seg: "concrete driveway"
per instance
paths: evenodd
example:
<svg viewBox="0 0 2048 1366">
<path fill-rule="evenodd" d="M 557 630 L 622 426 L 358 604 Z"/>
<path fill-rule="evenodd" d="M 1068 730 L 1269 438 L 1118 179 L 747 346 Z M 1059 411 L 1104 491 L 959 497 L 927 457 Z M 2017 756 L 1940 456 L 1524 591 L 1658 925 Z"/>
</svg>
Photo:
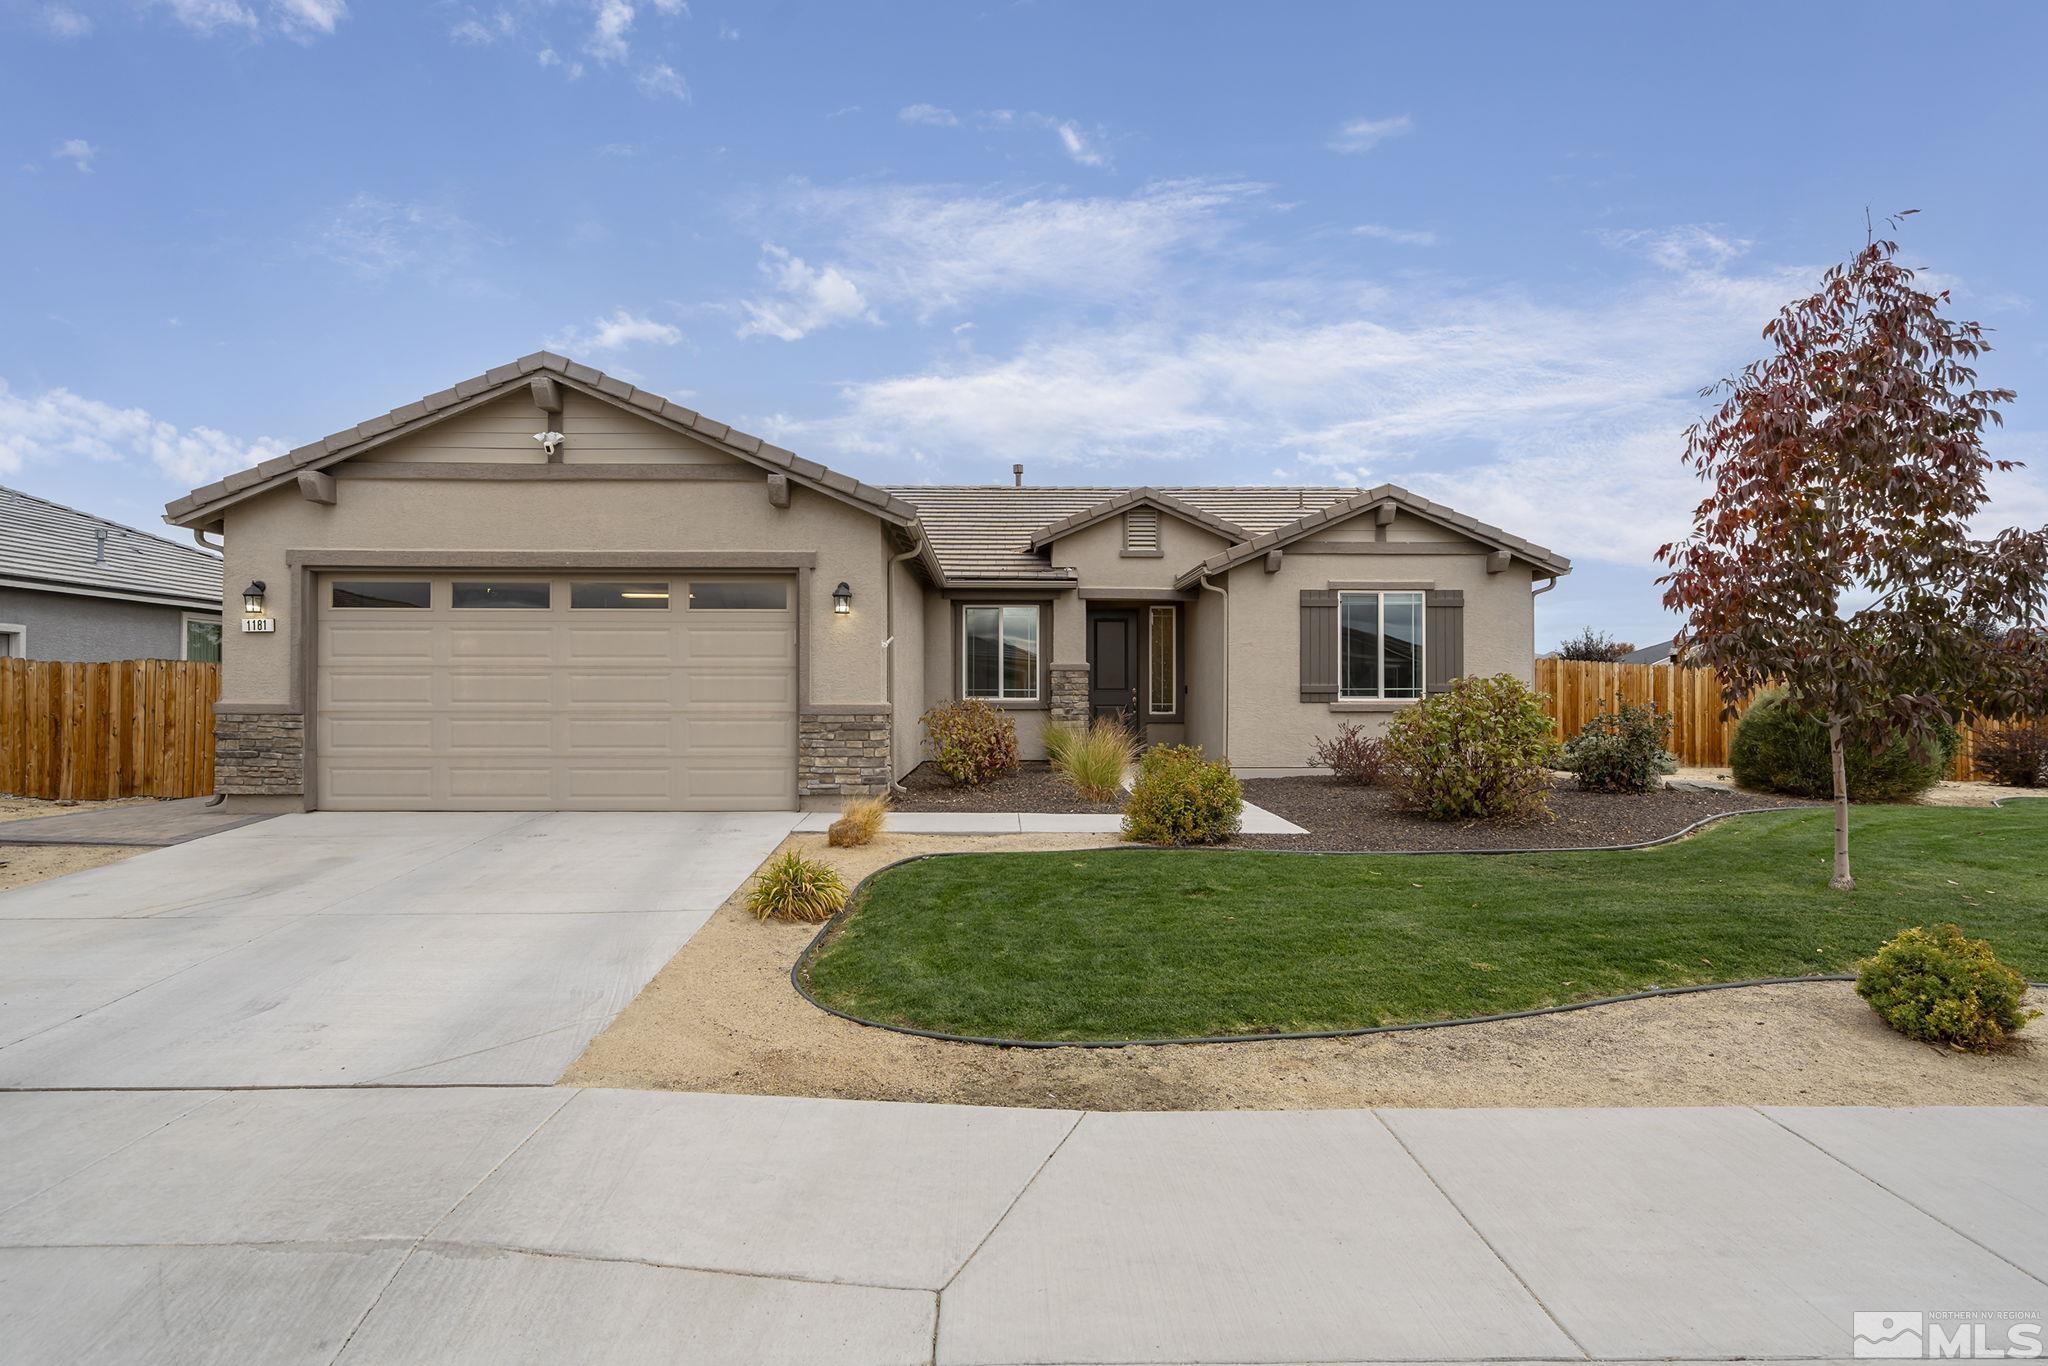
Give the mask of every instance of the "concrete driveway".
<svg viewBox="0 0 2048 1366">
<path fill-rule="evenodd" d="M 795 813 L 317 813 L 286 816 L 0 895 L 0 1088 L 105 1088 L 550 1083 L 796 824 Z"/>
</svg>

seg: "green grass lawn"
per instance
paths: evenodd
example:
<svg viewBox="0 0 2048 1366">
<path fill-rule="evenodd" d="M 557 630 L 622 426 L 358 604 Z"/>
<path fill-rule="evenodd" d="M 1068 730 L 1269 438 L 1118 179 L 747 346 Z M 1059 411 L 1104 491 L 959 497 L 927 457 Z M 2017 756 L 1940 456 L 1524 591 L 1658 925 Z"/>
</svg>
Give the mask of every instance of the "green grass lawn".
<svg viewBox="0 0 2048 1366">
<path fill-rule="evenodd" d="M 971 855 L 916 862 L 879 875 L 809 969 L 807 981 L 821 1000 L 865 1018 L 963 1034 L 1029 1039 L 1114 1039 L 1352 1028 L 1502 1012 L 1668 986 L 1847 971 L 1904 925 L 1953 920 L 2032 980 L 2048 979 L 2048 801 L 2021 801 L 1996 810 L 1871 807 L 1853 813 L 1851 848 L 1859 889 L 1846 895 L 1828 890 L 1832 813 L 1819 809 L 1741 816 L 1677 844 L 1639 851 L 1513 856 L 1308 856 L 1256 852 L 1148 850 Z"/>
</svg>

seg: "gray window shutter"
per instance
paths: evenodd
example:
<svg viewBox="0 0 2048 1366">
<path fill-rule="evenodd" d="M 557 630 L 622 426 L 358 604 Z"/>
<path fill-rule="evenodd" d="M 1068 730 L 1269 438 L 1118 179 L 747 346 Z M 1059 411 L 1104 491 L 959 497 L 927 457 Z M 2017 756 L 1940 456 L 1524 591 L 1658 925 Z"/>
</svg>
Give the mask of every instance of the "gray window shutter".
<svg viewBox="0 0 2048 1366">
<path fill-rule="evenodd" d="M 1425 689 L 1429 695 L 1448 691 L 1453 680 L 1463 675 L 1464 596 L 1461 590 L 1431 590 L 1425 596 Z"/>
<path fill-rule="evenodd" d="M 1338 594 L 1331 590 L 1300 590 L 1300 701 L 1334 703 L 1338 696 L 1337 626 Z"/>
</svg>

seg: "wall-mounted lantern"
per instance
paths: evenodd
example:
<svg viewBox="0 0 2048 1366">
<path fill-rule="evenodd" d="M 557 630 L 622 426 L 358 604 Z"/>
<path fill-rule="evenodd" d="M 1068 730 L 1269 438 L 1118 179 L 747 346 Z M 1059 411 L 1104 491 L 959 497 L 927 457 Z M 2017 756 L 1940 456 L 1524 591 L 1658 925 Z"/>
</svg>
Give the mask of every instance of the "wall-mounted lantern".
<svg viewBox="0 0 2048 1366">
<path fill-rule="evenodd" d="M 833 593 L 834 609 L 835 614 L 844 615 L 849 614 L 851 609 L 852 590 L 848 582 L 843 581 L 838 584 Z"/>
<path fill-rule="evenodd" d="M 250 583 L 243 593 L 245 614 L 260 615 L 263 610 L 266 588 L 265 581 L 255 580 Z"/>
</svg>

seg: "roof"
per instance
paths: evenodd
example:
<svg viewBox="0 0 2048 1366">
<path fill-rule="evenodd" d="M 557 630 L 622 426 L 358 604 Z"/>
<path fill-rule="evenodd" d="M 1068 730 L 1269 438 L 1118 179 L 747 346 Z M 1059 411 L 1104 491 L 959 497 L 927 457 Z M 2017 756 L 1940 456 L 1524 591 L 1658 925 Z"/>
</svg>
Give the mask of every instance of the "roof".
<svg viewBox="0 0 2048 1366">
<path fill-rule="evenodd" d="M 222 561 L 197 547 L 185 545 L 10 488 L 0 487 L 0 580 L 36 583 L 97 593 L 164 600 L 217 608 L 222 594 Z"/>
<path fill-rule="evenodd" d="M 1177 582 L 1182 587 L 1206 575 L 1222 572 L 1355 516 L 1386 504 L 1450 528 L 1522 560 L 1547 574 L 1560 575 L 1570 572 L 1570 561 L 1545 548 L 1397 486 L 1386 484 L 1362 491 L 1343 490 L 1348 495 L 1282 526 L 1262 532 L 1206 560 L 1181 575 Z"/>
<path fill-rule="evenodd" d="M 1180 498 L 1151 487 L 1141 487 L 1125 491 L 1087 509 L 1041 529 L 1033 538 L 1031 545 L 1034 550 L 1043 548 L 1064 536 L 1070 535 L 1134 507 L 1143 505 L 1163 510 L 1211 531 L 1233 544 L 1247 538 L 1251 533 L 1243 527 L 1201 509 Z"/>
<path fill-rule="evenodd" d="M 1641 648 L 1618 656 L 1614 662 L 1634 664 L 1651 664 L 1667 662 L 1673 658 L 1674 646 L 1672 641 L 1667 640 L 1654 645 Z"/>
<path fill-rule="evenodd" d="M 293 480 L 301 472 L 318 470 L 433 424 L 442 418 L 513 392 L 539 375 L 549 375 L 566 386 L 633 411 L 642 418 L 687 434 L 728 454 L 904 526 L 916 521 L 916 509 L 885 492 L 647 391 L 556 354 L 544 350 L 496 368 L 197 489 L 166 506 L 165 519 L 177 525 L 204 526 L 227 507 Z"/>
<path fill-rule="evenodd" d="M 1272 486 L 1131 488 L 1108 486 L 1061 487 L 993 485 L 957 486 L 893 486 L 887 491 L 915 507 L 930 544 L 948 580 L 1072 581 L 1070 571 L 1050 567 L 1032 548 L 1063 522 L 1071 531 L 1151 495 L 1165 507 L 1178 503 L 1245 536 L 1283 526 L 1308 513 L 1357 493 L 1351 488 Z"/>
</svg>

